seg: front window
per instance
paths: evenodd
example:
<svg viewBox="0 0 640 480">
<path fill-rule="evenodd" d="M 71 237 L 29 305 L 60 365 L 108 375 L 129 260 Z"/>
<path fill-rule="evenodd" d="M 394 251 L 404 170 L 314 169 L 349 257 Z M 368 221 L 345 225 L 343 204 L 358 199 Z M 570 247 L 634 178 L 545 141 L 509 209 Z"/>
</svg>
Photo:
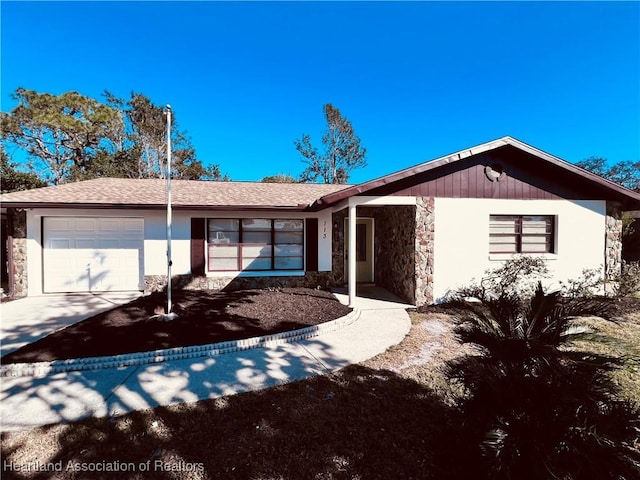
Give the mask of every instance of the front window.
<svg viewBox="0 0 640 480">
<path fill-rule="evenodd" d="M 208 219 L 208 271 L 258 271 L 281 270 L 304 270 L 304 221 L 300 219 Z"/>
<path fill-rule="evenodd" d="M 526 216 L 518 215 L 490 215 L 490 253 L 502 253 L 511 254 L 520 253 L 541 254 L 554 252 L 554 244 L 555 224 L 553 216 L 531 215 Z"/>
</svg>

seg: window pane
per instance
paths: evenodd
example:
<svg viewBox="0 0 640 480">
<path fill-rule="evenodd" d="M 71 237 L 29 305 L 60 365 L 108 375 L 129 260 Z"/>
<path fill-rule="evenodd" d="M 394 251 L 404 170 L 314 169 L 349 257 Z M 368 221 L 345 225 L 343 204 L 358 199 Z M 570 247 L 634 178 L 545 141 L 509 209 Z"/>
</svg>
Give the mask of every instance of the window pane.
<svg viewBox="0 0 640 480">
<path fill-rule="evenodd" d="M 244 231 L 249 230 L 264 230 L 271 231 L 271 219 L 242 219 L 242 226 Z"/>
<path fill-rule="evenodd" d="M 209 255 L 212 257 L 231 257 L 238 258 L 238 246 L 213 245 L 209 245 Z"/>
<path fill-rule="evenodd" d="M 209 244 L 220 244 L 239 243 L 239 232 L 228 232 L 217 231 L 209 233 Z"/>
<path fill-rule="evenodd" d="M 271 258 L 271 245 L 259 246 L 247 245 L 243 245 L 242 254 L 244 259 L 248 259 L 260 257 L 264 257 Z"/>
<path fill-rule="evenodd" d="M 209 257 L 209 271 L 234 271 L 238 270 L 237 258 L 219 258 Z"/>
<path fill-rule="evenodd" d="M 538 217 L 523 217 L 523 233 L 543 234 L 552 232 L 552 222 L 550 217 L 536 216 Z"/>
<path fill-rule="evenodd" d="M 271 270 L 271 258 L 262 258 L 243 258 L 242 266 L 243 270 Z"/>
<path fill-rule="evenodd" d="M 275 262 L 275 269 L 298 270 L 303 270 L 303 257 L 301 256 L 299 257 L 276 257 Z"/>
<path fill-rule="evenodd" d="M 271 242 L 271 231 L 264 232 L 258 231 L 249 231 L 245 230 L 243 233 L 243 243 L 260 243 L 267 244 Z"/>
<path fill-rule="evenodd" d="M 490 238 L 490 253 L 517 253 L 517 235 L 510 236 L 498 236 Z"/>
<path fill-rule="evenodd" d="M 246 270 L 267 270 L 271 269 L 271 245 L 258 246 L 248 245 L 244 244 L 242 248 L 242 268 Z"/>
<path fill-rule="evenodd" d="M 522 246 L 523 252 L 540 252 L 544 253 L 547 252 L 551 252 L 551 241 L 550 237 L 544 236 L 523 236 L 522 242 Z"/>
<path fill-rule="evenodd" d="M 211 244 L 238 243 L 239 241 L 239 220 L 231 219 L 210 219 L 208 223 L 208 242 Z"/>
<path fill-rule="evenodd" d="M 549 253 L 550 251 L 547 244 L 545 243 L 539 243 L 537 244 L 529 244 L 523 245 L 523 252 L 526 253 Z"/>
<path fill-rule="evenodd" d="M 303 244 L 303 232 L 285 232 L 275 231 L 275 243 L 282 244 L 288 243 L 291 244 Z"/>
<path fill-rule="evenodd" d="M 274 220 L 274 228 L 276 232 L 281 231 L 296 231 L 303 232 L 303 224 L 304 226 L 303 220 L 297 219 L 291 219 L 287 220 Z"/>
<path fill-rule="evenodd" d="M 490 234 L 499 234 L 518 233 L 518 217 L 512 216 L 490 216 Z"/>
<path fill-rule="evenodd" d="M 239 231 L 239 220 L 235 219 L 209 219 L 209 231 Z"/>
<path fill-rule="evenodd" d="M 276 245 L 275 248 L 275 253 L 274 251 L 276 257 L 283 256 L 303 256 L 303 245 Z"/>
</svg>

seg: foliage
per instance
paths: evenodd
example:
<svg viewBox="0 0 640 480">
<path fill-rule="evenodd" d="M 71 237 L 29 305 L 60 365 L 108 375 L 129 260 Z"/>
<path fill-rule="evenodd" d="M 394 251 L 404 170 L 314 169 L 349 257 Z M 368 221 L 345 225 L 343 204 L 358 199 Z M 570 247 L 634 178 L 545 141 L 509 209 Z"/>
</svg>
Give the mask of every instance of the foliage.
<svg viewBox="0 0 640 480">
<path fill-rule="evenodd" d="M 42 181 L 38 176 L 32 173 L 16 171 L 14 164 L 10 163 L 8 155 L 0 145 L 0 167 L 1 189 L 1 193 L 6 193 L 14 191 L 25 190 L 42 187 L 46 186 L 46 182 Z"/>
<path fill-rule="evenodd" d="M 599 157 L 591 157 L 582 161 L 576 163 L 576 165 L 582 168 L 637 192 L 640 192 L 640 161 L 633 162 L 631 161 L 622 161 L 607 167 L 607 160 Z"/>
<path fill-rule="evenodd" d="M 327 184 L 346 184 L 352 169 L 366 167 L 366 149 L 360 146 L 360 138 L 356 136 L 350 121 L 344 117 L 338 109 L 330 104 L 324 104 L 324 113 L 328 128 L 322 138 L 322 142 L 325 151 L 320 152 L 312 144 L 309 134 L 303 134 L 301 138 L 294 142 L 296 148 L 303 158 L 304 162 L 308 165 L 301 175 L 301 182 L 312 182 L 320 178 Z"/>
<path fill-rule="evenodd" d="M 640 292 L 640 262 L 627 262 L 623 261 L 620 273 L 613 278 L 613 283 L 615 286 L 615 291 L 616 295 L 621 297 L 633 295 Z"/>
<path fill-rule="evenodd" d="M 143 178 L 166 178 L 166 118 L 163 108 L 153 104 L 145 95 L 133 92 L 128 100 L 118 98 L 105 91 L 106 102 L 102 103 L 73 91 L 56 96 L 46 93 L 40 93 L 20 88 L 13 96 L 19 103 L 10 113 L 2 113 L 2 139 L 5 144 L 12 144 L 26 151 L 32 161 L 37 161 L 42 168 L 42 177 L 55 184 L 64 182 L 102 177 Z M 195 149 L 184 132 L 179 131 L 174 115 L 172 121 L 172 177 L 183 179 L 227 180 L 217 165 L 205 166 L 197 159 Z"/>
<path fill-rule="evenodd" d="M 586 297 L 590 297 L 600 292 L 605 282 L 601 269 L 592 269 L 586 268 L 582 270 L 582 274 L 580 277 L 558 282 L 560 285 L 560 291 L 563 296 L 571 298 Z"/>
<path fill-rule="evenodd" d="M 629 212 L 622 212 L 621 218 L 622 222 L 622 236 L 624 237 L 632 235 L 635 231 L 635 225 L 634 227 L 635 220 Z"/>
<path fill-rule="evenodd" d="M 480 306 L 466 305 L 468 314 L 462 317 L 456 330 L 462 342 L 474 344 L 482 349 L 482 355 L 468 355 L 450 363 L 450 375 L 467 386 L 469 394 L 461 406 L 466 420 L 463 427 L 469 440 L 482 454 L 490 478 L 519 479 L 562 478 L 580 479 L 601 478 L 632 478 L 637 467 L 638 455 L 630 446 L 638 432 L 638 412 L 632 406 L 612 400 L 617 388 L 606 373 L 619 364 L 618 360 L 603 354 L 565 349 L 574 340 L 604 340 L 573 322 L 577 317 L 595 315 L 608 317 L 611 303 L 601 299 L 561 299 L 559 292 L 545 294 L 539 282 L 530 302 L 524 302 L 517 293 L 503 292 L 498 296 L 486 296 Z"/>
<path fill-rule="evenodd" d="M 543 258 L 523 255 L 517 255 L 503 262 L 499 267 L 486 270 L 480 282 L 474 282 L 454 292 L 449 296 L 454 300 L 469 297 L 485 300 L 495 297 L 500 297 L 506 294 L 532 292 L 537 281 L 548 276 L 548 269 Z"/>
<path fill-rule="evenodd" d="M 1 112 L 2 139 L 24 149 L 32 160 L 39 160 L 45 170 L 44 178 L 58 184 L 64 180 L 71 168 L 85 168 L 98 149 L 111 139 L 114 128 L 119 128 L 117 113 L 111 108 L 76 92 L 68 92 L 57 96 L 46 93 L 42 94 L 19 87 L 11 97 L 19 103 L 10 113 Z"/>
<path fill-rule="evenodd" d="M 286 174 L 279 174 L 265 177 L 260 181 L 263 183 L 299 183 L 296 179 L 290 175 Z"/>
<path fill-rule="evenodd" d="M 560 291 L 563 296 L 568 298 L 591 297 L 601 293 L 605 285 L 612 288 L 605 288 L 603 293 L 607 297 L 610 290 L 613 294 L 613 296 L 620 297 L 630 296 L 640 292 L 640 262 L 627 262 L 623 260 L 620 271 L 614 274 L 611 278 L 606 281 L 603 277 L 601 269 L 584 269 L 582 273 L 581 277 L 564 281 L 560 281 Z"/>
</svg>

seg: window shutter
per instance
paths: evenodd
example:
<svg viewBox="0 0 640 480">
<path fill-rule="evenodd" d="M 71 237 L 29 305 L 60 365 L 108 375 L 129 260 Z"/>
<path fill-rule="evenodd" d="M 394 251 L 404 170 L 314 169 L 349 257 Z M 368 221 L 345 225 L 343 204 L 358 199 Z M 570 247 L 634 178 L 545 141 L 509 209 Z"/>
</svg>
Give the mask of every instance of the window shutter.
<svg viewBox="0 0 640 480">
<path fill-rule="evenodd" d="M 201 276 L 205 276 L 205 242 L 206 238 L 205 222 L 205 218 L 191 218 L 191 271 L 192 275 Z"/>
<path fill-rule="evenodd" d="M 318 218 L 307 218 L 306 223 L 306 271 L 318 271 Z"/>
</svg>

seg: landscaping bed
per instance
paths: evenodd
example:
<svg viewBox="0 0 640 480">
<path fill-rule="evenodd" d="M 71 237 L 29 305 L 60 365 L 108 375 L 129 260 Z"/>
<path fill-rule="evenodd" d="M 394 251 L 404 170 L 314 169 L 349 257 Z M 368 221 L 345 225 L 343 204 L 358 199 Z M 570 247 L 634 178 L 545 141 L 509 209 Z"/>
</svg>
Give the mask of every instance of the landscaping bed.
<svg viewBox="0 0 640 480">
<path fill-rule="evenodd" d="M 453 331 L 459 311 L 447 306 L 420 308 L 421 312 L 412 314 L 412 329 L 404 340 L 384 353 L 358 365 L 353 365 L 332 374 L 319 376 L 257 392 L 134 412 L 122 416 L 86 419 L 78 422 L 53 425 L 1 435 L 1 452 L 8 465 L 29 465 L 41 460 L 64 467 L 60 473 L 3 471 L 3 478 L 18 480 L 48 478 L 71 480 L 88 478 L 121 479 L 307 479 L 380 479 L 451 480 L 463 478 L 483 479 L 477 452 L 471 449 L 461 427 L 467 419 L 457 405 L 466 390 L 447 376 L 447 363 L 463 355 L 474 354 L 474 347 L 460 343 Z M 611 329 L 607 334 L 617 339 L 621 354 L 630 355 L 640 342 L 640 310 L 629 309 L 618 326 L 596 319 L 588 320 Z M 108 465 L 131 462 L 131 470 L 90 475 L 73 471 L 68 465 Z M 623 386 L 622 398 L 632 400 L 640 394 L 637 389 L 639 372 L 634 371 Z M 164 465 L 176 471 L 162 471 Z M 150 470 L 142 470 L 148 461 Z"/>
<path fill-rule="evenodd" d="M 166 293 L 153 293 L 65 328 L 3 357 L 1 363 L 16 363 L 48 361 L 77 358 L 114 355 L 184 346 L 199 345 L 242 339 L 294 330 L 323 323 L 347 315 L 351 309 L 339 303 L 330 292 L 315 289 L 295 288 L 238 291 L 234 292 L 175 290 L 172 295 L 173 310 L 178 316 L 174 320 L 164 321 L 159 313 L 166 305 Z"/>
</svg>

